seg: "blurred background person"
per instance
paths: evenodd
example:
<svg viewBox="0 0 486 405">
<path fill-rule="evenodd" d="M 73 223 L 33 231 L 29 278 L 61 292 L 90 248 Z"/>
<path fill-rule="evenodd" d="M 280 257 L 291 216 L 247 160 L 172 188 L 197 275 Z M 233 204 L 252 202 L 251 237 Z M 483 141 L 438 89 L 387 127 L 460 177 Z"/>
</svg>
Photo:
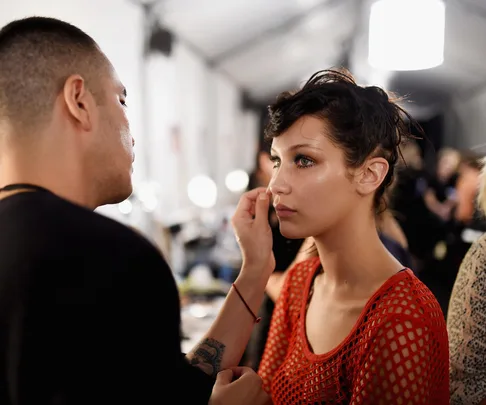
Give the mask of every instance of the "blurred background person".
<svg viewBox="0 0 486 405">
<path fill-rule="evenodd" d="M 425 168 L 421 149 L 415 139 L 407 139 L 401 146 L 394 182 L 388 196 L 389 206 L 407 241 L 407 246 L 413 265 L 411 266 L 418 275 L 425 266 L 428 256 L 433 249 L 434 243 L 431 235 L 438 226 L 424 203 L 423 194 L 425 190 L 427 173 Z"/>
<path fill-rule="evenodd" d="M 484 230 L 476 241 L 471 244 L 461 264 L 455 281 L 450 299 L 447 321 L 450 349 L 451 405 L 486 405 L 486 330 L 485 326 L 486 312 L 486 237 Z M 484 217 L 486 213 L 486 169 L 484 158 L 481 164 L 483 164 L 479 194 L 477 201 L 478 213 Z"/>
<path fill-rule="evenodd" d="M 435 245 L 425 270 L 422 274 L 422 279 L 433 292 L 439 301 L 446 317 L 448 309 L 450 297 L 455 279 L 463 258 L 471 245 L 486 228 L 483 218 L 478 212 L 476 202 L 479 184 L 480 166 L 480 157 L 474 153 L 465 151 L 460 153 L 460 159 L 457 169 L 452 176 L 456 177 L 453 188 L 451 191 L 453 203 L 448 218 L 440 218 L 441 222 L 434 239 Z M 434 211 L 433 215 L 439 218 Z"/>
<path fill-rule="evenodd" d="M 446 222 L 450 221 L 452 214 L 457 202 L 456 197 L 456 184 L 459 173 L 459 166 L 461 162 L 461 154 L 458 150 L 451 148 L 444 148 L 439 151 L 436 166 L 435 175 L 430 176 L 424 195 L 424 199 L 427 207 L 430 211 Z"/>
</svg>

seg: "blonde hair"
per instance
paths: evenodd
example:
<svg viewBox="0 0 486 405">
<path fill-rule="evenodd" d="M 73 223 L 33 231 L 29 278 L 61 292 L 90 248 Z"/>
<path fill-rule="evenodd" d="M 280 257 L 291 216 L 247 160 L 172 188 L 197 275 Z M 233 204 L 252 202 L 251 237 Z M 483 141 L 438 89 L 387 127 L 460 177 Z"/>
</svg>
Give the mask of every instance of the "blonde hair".
<svg viewBox="0 0 486 405">
<path fill-rule="evenodd" d="M 478 206 L 481 211 L 486 215 L 486 157 L 483 157 L 480 161 L 481 165 L 480 182 L 479 187 L 479 191 L 477 201 Z"/>
<path fill-rule="evenodd" d="M 454 148 L 448 147 L 444 147 L 440 149 L 437 154 L 438 160 L 445 157 L 451 156 L 454 157 L 459 163 L 461 156 L 460 151 Z"/>
</svg>

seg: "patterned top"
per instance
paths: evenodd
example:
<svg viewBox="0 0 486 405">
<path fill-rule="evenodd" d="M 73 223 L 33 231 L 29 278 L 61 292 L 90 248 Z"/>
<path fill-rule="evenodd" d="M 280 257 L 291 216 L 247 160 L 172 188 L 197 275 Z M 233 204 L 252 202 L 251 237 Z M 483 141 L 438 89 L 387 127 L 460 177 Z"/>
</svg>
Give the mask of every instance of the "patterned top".
<svg viewBox="0 0 486 405">
<path fill-rule="evenodd" d="M 307 340 L 305 330 L 305 316 L 308 299 L 316 272 L 320 267 L 319 258 L 312 258 L 297 265 L 290 271 L 274 312 L 267 343 L 259 371 L 265 390 L 271 394 L 274 405 L 295 404 L 320 404 L 383 405 L 414 404 L 449 405 L 448 343 L 445 319 L 438 302 L 426 286 L 415 277 L 411 270 L 401 271 L 393 276 L 369 299 L 352 331 L 336 348 L 325 354 L 314 354 Z"/>
<path fill-rule="evenodd" d="M 473 244 L 464 258 L 458 273 L 449 304 L 447 324 L 450 342 L 450 359 L 451 405 L 476 405 L 486 398 L 486 264 L 486 235 L 483 236 Z"/>
</svg>

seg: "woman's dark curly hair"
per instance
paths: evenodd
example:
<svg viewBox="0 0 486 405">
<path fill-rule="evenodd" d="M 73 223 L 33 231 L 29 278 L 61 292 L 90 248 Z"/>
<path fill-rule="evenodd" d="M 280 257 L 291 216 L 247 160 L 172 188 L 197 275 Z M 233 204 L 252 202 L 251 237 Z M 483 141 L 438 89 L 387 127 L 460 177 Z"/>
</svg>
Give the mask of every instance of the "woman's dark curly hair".
<svg viewBox="0 0 486 405">
<path fill-rule="evenodd" d="M 417 138 L 410 133 L 413 125 L 423 135 L 422 129 L 407 112 L 397 104 L 398 99 L 390 97 L 383 89 L 374 86 L 364 87 L 358 85 L 351 74 L 345 69 L 317 71 L 298 92 L 282 92 L 274 104 L 268 106 L 268 120 L 265 130 L 265 139 L 269 141 L 287 130 L 303 116 L 313 116 L 323 120 L 331 129 L 329 136 L 332 142 L 343 149 L 348 167 L 357 169 L 371 156 L 385 158 L 389 164 L 389 170 L 384 180 L 375 194 L 374 207 L 380 213 L 385 207 L 383 198 L 385 191 L 392 183 L 396 164 L 400 155 L 400 144 L 407 138 Z"/>
</svg>

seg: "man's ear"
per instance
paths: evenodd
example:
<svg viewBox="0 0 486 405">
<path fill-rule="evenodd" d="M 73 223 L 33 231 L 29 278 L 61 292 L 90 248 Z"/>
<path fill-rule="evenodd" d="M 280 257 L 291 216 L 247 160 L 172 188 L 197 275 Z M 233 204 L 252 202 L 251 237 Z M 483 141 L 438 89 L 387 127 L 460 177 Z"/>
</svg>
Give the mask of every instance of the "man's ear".
<svg viewBox="0 0 486 405">
<path fill-rule="evenodd" d="M 358 192 L 363 195 L 367 195 L 375 192 L 380 186 L 384 180 L 388 172 L 389 168 L 389 164 L 387 160 L 381 157 L 376 157 L 370 158 L 363 164 L 359 174 L 356 179 L 357 189 Z"/>
<path fill-rule="evenodd" d="M 73 75 L 68 77 L 64 84 L 63 93 L 64 100 L 69 114 L 72 120 L 85 131 L 90 131 L 92 128 L 92 118 L 93 108 L 95 104 L 92 94 L 87 90 L 85 80 L 79 75 Z"/>
</svg>

